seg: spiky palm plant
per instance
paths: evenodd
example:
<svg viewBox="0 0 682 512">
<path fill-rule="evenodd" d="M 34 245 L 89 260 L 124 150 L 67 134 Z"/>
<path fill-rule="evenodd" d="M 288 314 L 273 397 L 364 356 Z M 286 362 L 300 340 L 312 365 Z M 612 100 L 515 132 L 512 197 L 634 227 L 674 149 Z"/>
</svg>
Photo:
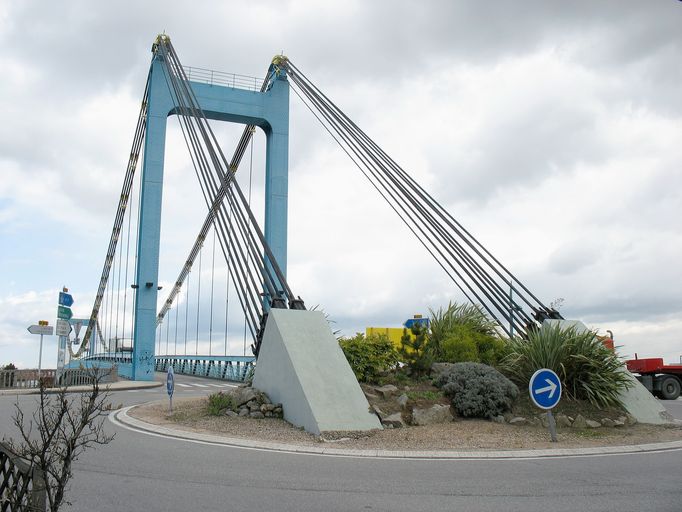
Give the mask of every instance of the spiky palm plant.
<svg viewBox="0 0 682 512">
<path fill-rule="evenodd" d="M 592 331 L 582 332 L 572 327 L 564 328 L 558 325 L 543 325 L 542 328 L 529 331 L 527 339 L 518 337 L 510 340 L 507 345 L 508 353 L 499 366 L 500 370 L 519 385 L 526 386 L 534 372 L 541 368 L 549 368 L 556 372 L 562 382 L 565 395 L 570 398 L 587 400 L 597 407 L 614 406 L 621 406 L 619 395 L 621 391 L 627 389 L 631 381 L 623 369 L 623 363 L 616 353 L 603 345 Z"/>
</svg>

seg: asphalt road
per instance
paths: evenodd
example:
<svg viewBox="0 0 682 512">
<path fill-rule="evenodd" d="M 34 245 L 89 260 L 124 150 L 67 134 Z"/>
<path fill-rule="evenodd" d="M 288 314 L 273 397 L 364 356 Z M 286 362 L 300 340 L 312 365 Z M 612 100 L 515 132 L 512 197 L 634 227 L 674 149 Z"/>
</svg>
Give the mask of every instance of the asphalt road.
<svg viewBox="0 0 682 512">
<path fill-rule="evenodd" d="M 116 432 L 116 437 L 111 444 L 86 453 L 76 464 L 69 497 L 75 511 L 98 511 L 143 510 L 147 512 L 185 510 L 364 511 L 426 511 L 449 510 L 512 511 L 638 511 L 647 510 L 678 512 L 682 509 L 681 451 L 655 453 L 555 459 L 507 460 L 417 460 L 367 459 L 288 454 L 202 444 L 142 434 L 108 424 L 107 429 Z M 176 375 L 176 396 L 200 396 L 218 388 L 196 386 L 222 383 Z M 111 402 L 129 405 L 165 397 L 165 388 L 149 390 L 116 392 Z M 15 397 L 0 397 L 0 427 L 3 433 L 11 432 L 11 407 Z M 682 401 L 665 403 L 675 416 L 682 419 Z M 22 409 L 28 410 L 35 397 L 19 397 Z"/>
</svg>

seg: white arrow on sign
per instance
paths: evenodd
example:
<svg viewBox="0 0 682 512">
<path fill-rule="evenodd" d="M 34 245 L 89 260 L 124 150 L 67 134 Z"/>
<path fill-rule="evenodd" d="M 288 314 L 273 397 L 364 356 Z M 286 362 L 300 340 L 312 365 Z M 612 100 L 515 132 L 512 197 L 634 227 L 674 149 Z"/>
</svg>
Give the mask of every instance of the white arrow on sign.
<svg viewBox="0 0 682 512">
<path fill-rule="evenodd" d="M 545 379 L 545 382 L 549 385 L 546 387 L 540 388 L 535 390 L 535 395 L 539 394 L 549 392 L 548 398 L 552 398 L 555 393 L 558 386 L 552 381 L 549 379 Z"/>
</svg>

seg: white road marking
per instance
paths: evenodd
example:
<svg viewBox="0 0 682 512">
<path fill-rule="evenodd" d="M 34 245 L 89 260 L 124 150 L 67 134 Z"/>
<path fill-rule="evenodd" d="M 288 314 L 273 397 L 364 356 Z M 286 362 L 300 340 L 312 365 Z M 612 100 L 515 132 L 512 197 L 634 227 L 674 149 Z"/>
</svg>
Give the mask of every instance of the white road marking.
<svg viewBox="0 0 682 512">
<path fill-rule="evenodd" d="M 197 383 L 192 383 L 193 387 L 194 386 L 205 388 L 207 388 L 210 386 L 206 385 Z"/>
<path fill-rule="evenodd" d="M 127 390 L 127 392 L 131 393 L 135 393 L 141 391 L 138 389 L 134 389 L 132 390 Z"/>
<path fill-rule="evenodd" d="M 221 388 L 225 386 L 221 384 L 208 384 L 208 386 L 216 387 L 217 388 Z"/>
<path fill-rule="evenodd" d="M 186 387 L 191 387 L 191 385 L 189 384 L 187 384 L 176 382 L 177 387 L 178 386 L 188 388 Z"/>
</svg>

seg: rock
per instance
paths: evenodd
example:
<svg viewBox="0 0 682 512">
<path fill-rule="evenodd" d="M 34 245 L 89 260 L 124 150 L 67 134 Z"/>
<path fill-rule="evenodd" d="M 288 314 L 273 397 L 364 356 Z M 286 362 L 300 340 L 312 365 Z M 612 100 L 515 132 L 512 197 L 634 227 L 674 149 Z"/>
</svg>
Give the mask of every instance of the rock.
<svg viewBox="0 0 682 512">
<path fill-rule="evenodd" d="M 544 428 L 548 428 L 549 426 L 549 421 L 548 417 L 546 413 L 543 413 L 539 415 L 538 418 L 539 419 L 541 424 Z"/>
<path fill-rule="evenodd" d="M 412 413 L 412 424 L 421 426 L 425 425 L 450 422 L 453 419 L 450 405 L 435 404 L 430 409 L 421 409 L 413 408 Z"/>
<path fill-rule="evenodd" d="M 228 409 L 225 413 L 226 416 L 231 417 L 236 417 L 240 416 L 234 411 Z"/>
<path fill-rule="evenodd" d="M 626 415 L 626 419 L 625 423 L 629 426 L 633 426 L 637 424 L 638 422 L 636 418 L 630 414 L 629 413 Z"/>
<path fill-rule="evenodd" d="M 253 401 L 249 401 L 246 405 L 250 410 L 252 412 L 256 412 L 256 411 L 260 412 L 260 404 L 255 400 L 251 400 Z"/>
<path fill-rule="evenodd" d="M 410 391 L 411 388 L 408 386 L 404 386 L 403 390 L 406 392 Z"/>
<path fill-rule="evenodd" d="M 528 421 L 530 425 L 535 426 L 537 427 L 542 426 L 542 422 L 539 418 L 535 417 L 531 417 Z"/>
<path fill-rule="evenodd" d="M 506 422 L 508 422 L 515 417 L 511 412 L 505 412 L 504 414 L 504 418 Z"/>
<path fill-rule="evenodd" d="M 505 422 L 505 417 L 502 415 L 498 415 L 491 418 L 492 421 L 497 423 L 504 424 Z"/>
<path fill-rule="evenodd" d="M 266 404 L 269 405 L 272 403 L 268 396 L 263 392 L 260 392 L 258 397 L 260 400 L 262 404 Z"/>
<path fill-rule="evenodd" d="M 256 399 L 257 395 L 253 388 L 244 386 L 245 387 L 239 387 L 230 392 L 234 399 L 236 407 L 239 407 L 251 401 Z"/>
<path fill-rule="evenodd" d="M 516 417 L 512 418 L 509 422 L 509 424 L 519 426 L 525 425 L 529 422 L 528 421 L 525 417 Z"/>
<path fill-rule="evenodd" d="M 250 412 L 248 407 L 242 407 L 239 411 L 238 415 L 241 417 L 243 417 L 248 416 Z"/>
<path fill-rule="evenodd" d="M 585 420 L 587 428 L 599 428 L 603 425 L 600 422 L 588 419 Z"/>
<path fill-rule="evenodd" d="M 382 410 L 377 406 L 372 404 L 371 406 L 370 404 L 370 410 L 377 415 L 380 419 L 384 417 L 385 416 Z"/>
<path fill-rule="evenodd" d="M 273 417 L 273 413 L 268 411 L 269 412 L 265 412 L 264 415 L 267 418 L 269 418 Z"/>
<path fill-rule="evenodd" d="M 260 407 L 260 411 L 265 414 L 269 412 L 270 412 L 274 411 L 275 407 L 275 405 L 270 403 L 265 403 L 267 404 L 262 404 Z"/>
<path fill-rule="evenodd" d="M 588 428 L 587 427 L 586 419 L 580 414 L 578 414 L 575 419 L 572 425 L 572 427 L 580 429 Z"/>
<path fill-rule="evenodd" d="M 378 395 L 367 391 L 363 391 L 367 399 L 376 399 L 380 397 Z"/>
<path fill-rule="evenodd" d="M 409 399 L 407 395 L 405 394 L 401 394 L 397 399 L 397 401 L 401 407 L 401 408 L 405 408 Z"/>
<path fill-rule="evenodd" d="M 615 426 L 615 421 L 609 418 L 603 418 L 601 421 L 602 426 L 611 428 Z"/>
<path fill-rule="evenodd" d="M 265 417 L 263 413 L 259 411 L 254 411 L 256 412 L 251 412 L 249 415 L 249 417 L 257 419 L 261 419 Z"/>
<path fill-rule="evenodd" d="M 613 420 L 614 422 L 614 427 L 623 427 L 625 426 L 625 422 L 617 419 L 618 420 Z"/>
<path fill-rule="evenodd" d="M 379 387 L 375 387 L 374 390 L 380 394 L 380 395 L 383 399 L 387 399 L 389 398 L 398 391 L 398 388 L 393 385 L 389 384 Z"/>
<path fill-rule="evenodd" d="M 381 420 L 382 425 L 386 426 L 390 428 L 400 428 L 405 426 L 401 413 L 395 413 L 386 417 Z"/>
<path fill-rule="evenodd" d="M 555 416 L 556 424 L 558 427 L 565 428 L 571 427 L 571 422 L 568 416 L 565 415 L 560 413 Z"/>
</svg>

